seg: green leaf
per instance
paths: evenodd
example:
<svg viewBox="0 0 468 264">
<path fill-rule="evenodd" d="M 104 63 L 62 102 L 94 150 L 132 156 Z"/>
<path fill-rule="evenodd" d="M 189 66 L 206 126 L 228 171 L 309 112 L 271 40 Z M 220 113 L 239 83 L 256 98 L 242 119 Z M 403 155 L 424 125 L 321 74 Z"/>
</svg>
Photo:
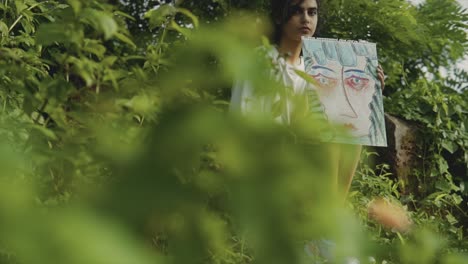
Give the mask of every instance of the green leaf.
<svg viewBox="0 0 468 264">
<path fill-rule="evenodd" d="M 70 93 L 72 91 L 73 87 L 70 83 L 67 82 L 63 79 L 48 79 L 43 81 L 43 82 L 39 84 L 39 90 L 44 93 L 44 97 L 48 98 L 52 98 L 58 101 L 65 101 Z"/>
<path fill-rule="evenodd" d="M 318 85 L 317 81 L 308 74 L 306 72 L 298 70 L 295 70 L 296 74 L 297 74 L 302 78 L 309 83 L 314 85 Z"/>
<path fill-rule="evenodd" d="M 136 19 L 130 15 L 124 12 L 120 11 L 114 11 L 115 16 L 116 15 L 119 15 L 129 19 L 133 21 L 136 21 Z"/>
<path fill-rule="evenodd" d="M 156 9 L 148 11 L 145 15 L 144 17 L 149 19 L 150 28 L 153 29 L 157 27 L 160 27 L 166 20 L 168 16 L 170 16 L 174 15 L 177 11 L 177 9 L 171 5 L 167 4 L 163 5 Z"/>
<path fill-rule="evenodd" d="M 0 36 L 2 36 L 3 37 L 8 35 L 9 31 L 8 26 L 2 21 L 0 21 Z"/>
<path fill-rule="evenodd" d="M 49 139 L 53 140 L 57 140 L 58 139 L 54 132 L 51 130 L 39 125 L 32 126 L 39 131 L 45 136 Z"/>
<path fill-rule="evenodd" d="M 448 171 L 448 167 L 449 167 L 446 160 L 444 158 L 440 157 L 438 160 L 439 172 L 442 174 Z"/>
<path fill-rule="evenodd" d="M 66 4 L 59 4 L 55 7 L 58 9 L 65 9 L 70 7 L 70 5 Z"/>
<path fill-rule="evenodd" d="M 285 100 L 281 100 L 281 99 L 273 103 L 271 108 L 272 116 L 275 118 L 280 117 L 284 112 L 285 107 L 286 105 Z"/>
<path fill-rule="evenodd" d="M 133 60 L 144 60 L 148 59 L 144 56 L 136 55 L 130 55 L 132 56 L 127 56 L 122 59 L 126 61 Z"/>
<path fill-rule="evenodd" d="M 170 26 L 170 28 L 180 33 L 184 36 L 186 37 L 190 37 L 192 32 L 193 31 L 187 28 L 184 28 L 180 26 L 173 20 L 172 19 Z"/>
<path fill-rule="evenodd" d="M 105 81 L 109 81 L 109 79 L 112 83 L 113 88 L 117 91 L 120 89 L 119 86 L 117 79 L 117 77 L 115 75 L 115 71 L 111 70 L 106 70 L 104 74 L 103 79 Z"/>
<path fill-rule="evenodd" d="M 106 66 L 106 67 L 110 67 L 117 61 L 118 57 L 116 56 L 109 56 L 107 57 L 102 60 L 102 64 Z"/>
<path fill-rule="evenodd" d="M 72 8 L 75 14 L 76 14 L 80 13 L 81 9 L 82 6 L 81 1 L 77 0 L 67 0 L 67 1 Z"/>
<path fill-rule="evenodd" d="M 22 20 L 20 23 L 23 28 L 24 32 L 29 35 L 30 34 L 34 32 L 35 31 L 35 27 L 29 22 L 26 20 Z"/>
<path fill-rule="evenodd" d="M 458 149 L 458 145 L 454 142 L 445 140 L 445 141 L 442 142 L 442 147 L 448 151 L 452 154 L 456 152 Z"/>
<path fill-rule="evenodd" d="M 125 43 L 129 45 L 133 48 L 135 49 L 136 47 L 135 43 L 128 37 L 125 35 L 121 33 L 117 32 L 116 31 L 115 36 L 116 38 Z"/>
<path fill-rule="evenodd" d="M 24 1 L 25 0 L 15 0 L 16 12 L 17 15 L 20 15 L 21 11 L 25 10 L 26 8 L 27 10 L 27 6 Z"/>
<path fill-rule="evenodd" d="M 445 194 L 449 193 L 452 189 L 452 187 L 450 183 L 445 180 L 438 180 L 435 185 L 437 189 L 442 191 L 446 193 Z M 440 200 L 438 199 L 436 198 L 436 200 Z"/>
<path fill-rule="evenodd" d="M 93 54 L 97 56 L 100 59 L 102 59 L 106 51 L 106 48 L 102 45 L 99 42 L 99 41 L 89 39 L 85 39 L 84 43 L 83 50 Z"/>
<path fill-rule="evenodd" d="M 116 34 L 118 30 L 118 26 L 113 17 L 109 13 L 89 8 L 85 8 L 87 9 L 83 10 L 82 17 L 84 22 L 90 25 L 99 32 L 103 34 L 106 40 L 110 38 Z"/>
<path fill-rule="evenodd" d="M 457 205 L 461 204 L 463 202 L 463 198 L 460 195 L 456 194 L 452 194 L 452 198 L 454 203 Z M 462 189 L 460 188 L 459 188 L 460 190 Z"/>
<path fill-rule="evenodd" d="M 182 14 L 188 17 L 192 20 L 194 28 L 198 28 L 199 26 L 199 21 L 197 17 L 193 13 L 186 9 L 182 8 L 177 8 L 177 12 Z"/>
<path fill-rule="evenodd" d="M 457 223 L 458 223 L 458 221 L 452 214 L 448 213 L 447 212 L 446 218 L 451 225 L 453 225 Z"/>
<path fill-rule="evenodd" d="M 52 23 L 48 24 L 41 24 L 36 34 L 36 40 L 37 44 L 41 44 L 46 46 L 52 44 L 56 42 L 61 43 L 70 43 L 77 42 L 77 35 L 68 28 L 66 24 Z"/>
</svg>

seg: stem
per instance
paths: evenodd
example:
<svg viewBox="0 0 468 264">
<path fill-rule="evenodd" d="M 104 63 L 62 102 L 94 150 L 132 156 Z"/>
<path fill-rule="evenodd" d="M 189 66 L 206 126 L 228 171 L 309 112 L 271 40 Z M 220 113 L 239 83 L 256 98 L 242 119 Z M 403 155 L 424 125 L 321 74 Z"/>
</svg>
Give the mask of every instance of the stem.
<svg viewBox="0 0 468 264">
<path fill-rule="evenodd" d="M 172 19 L 173 18 L 168 18 L 164 24 L 163 31 L 159 40 L 157 44 L 156 50 L 158 54 L 158 57 L 160 57 L 162 53 L 162 45 L 165 39 L 167 33 L 167 28 L 169 24 Z M 155 71 L 156 73 L 159 69 L 159 65 L 158 65 Z"/>
<path fill-rule="evenodd" d="M 462 208 L 461 209 L 459 205 L 451 203 L 451 202 L 444 200 L 446 199 L 441 199 L 442 202 L 449 206 L 453 206 L 459 210 L 463 215 L 463 216 L 468 217 L 468 215 Z M 454 212 L 450 211 L 451 214 L 454 214 L 452 213 Z M 440 217 L 442 218 L 443 216 L 441 215 Z"/>
<path fill-rule="evenodd" d="M 426 151 L 427 149 L 426 142 L 423 142 L 423 154 L 422 158 L 423 174 L 423 183 L 425 186 L 426 182 Z"/>
<path fill-rule="evenodd" d="M 10 27 L 8 31 L 9 34 L 12 30 L 17 24 L 24 16 L 22 15 L 20 15 L 14 22 Z M 31 6 L 27 9 L 28 11 L 42 4 L 48 3 L 48 1 L 43 1 L 45 2 L 38 3 L 34 5 Z M 8 0 L 7 0 L 7 4 L 8 2 Z"/>
<path fill-rule="evenodd" d="M 34 121 L 35 124 L 38 124 L 39 118 L 41 117 L 41 113 L 44 112 L 45 108 L 46 107 L 48 103 L 48 99 L 45 99 L 44 103 L 43 104 L 39 110 L 38 108 L 38 115 Z"/>
<path fill-rule="evenodd" d="M 406 244 L 405 238 L 404 240 L 403 236 L 399 233 L 401 232 L 396 232 L 397 235 L 403 246 L 404 245 Z"/>
<path fill-rule="evenodd" d="M 49 115 L 46 120 L 45 118 L 45 120 L 43 126 L 43 127 L 47 128 L 47 126 L 51 118 L 50 117 Z"/>
<path fill-rule="evenodd" d="M 8 98 L 8 96 L 6 96 L 4 102 L 2 112 L 5 113 L 6 109 L 7 102 Z"/>
<path fill-rule="evenodd" d="M 158 51 L 159 53 L 160 56 L 162 52 L 162 47 L 161 47 L 164 41 L 167 34 L 167 29 L 169 22 L 167 22 L 164 27 L 164 28 L 160 41 L 161 46 L 160 46 Z M 159 46 L 159 43 L 158 44 Z"/>
<path fill-rule="evenodd" d="M 455 205 L 456 208 L 466 217 L 468 217 L 468 215 L 462 208 L 461 209 L 459 205 Z"/>
</svg>

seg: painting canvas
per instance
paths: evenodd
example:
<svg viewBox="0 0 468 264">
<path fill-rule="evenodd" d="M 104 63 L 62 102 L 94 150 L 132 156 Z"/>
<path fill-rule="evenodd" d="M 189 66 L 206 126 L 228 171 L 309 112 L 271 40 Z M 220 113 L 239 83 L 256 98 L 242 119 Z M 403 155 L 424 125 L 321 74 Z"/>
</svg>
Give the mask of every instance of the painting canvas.
<svg viewBox="0 0 468 264">
<path fill-rule="evenodd" d="M 381 85 L 377 75 L 378 60 L 375 43 L 317 38 L 303 38 L 303 55 L 305 66 L 305 71 L 315 80 L 311 86 L 311 92 L 315 92 L 320 102 L 324 115 L 328 121 L 342 128 L 349 133 L 328 133 L 325 140 L 333 142 L 377 146 L 387 146 Z"/>
</svg>

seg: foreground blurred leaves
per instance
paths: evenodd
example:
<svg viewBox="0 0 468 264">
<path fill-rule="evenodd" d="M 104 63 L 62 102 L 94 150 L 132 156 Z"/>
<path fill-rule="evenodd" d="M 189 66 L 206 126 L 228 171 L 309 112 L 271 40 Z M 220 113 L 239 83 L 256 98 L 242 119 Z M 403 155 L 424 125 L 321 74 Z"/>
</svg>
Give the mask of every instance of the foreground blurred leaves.
<svg viewBox="0 0 468 264">
<path fill-rule="evenodd" d="M 367 220 L 366 205 L 375 195 L 399 201 L 398 186 L 381 167 L 375 168 L 362 163 L 351 198 L 358 218 L 339 207 L 331 189 L 329 160 L 336 159 L 334 146 L 318 143 L 317 136 L 324 125 L 304 113 L 299 113 L 290 128 L 272 122 L 272 116 L 253 115 L 245 119 L 225 112 L 233 80 L 248 80 L 257 87 L 261 96 L 273 96 L 284 88 L 267 78 L 272 62 L 258 55 L 261 35 L 267 31 L 266 18 L 244 12 L 237 13 L 233 8 L 261 5 L 266 1 L 241 1 L 236 4 L 226 1 L 183 1 L 180 6 L 164 5 L 152 11 L 143 10 L 152 29 L 145 34 L 128 30 L 136 27 L 132 17 L 104 1 L 2 1 L 0 7 L 5 17 L 0 24 L 0 139 L 0 234 L 0 263 L 306 263 L 310 262 L 302 251 L 304 242 L 325 237 L 337 242 L 337 258 L 374 256 L 389 263 L 417 263 L 422 258 L 429 263 L 465 263 L 463 226 L 457 227 L 456 210 L 462 199 L 449 175 L 442 148 L 466 159 L 465 129 L 460 126 L 467 120 L 461 95 L 450 94 L 450 100 L 460 106 L 449 107 L 440 91 L 429 96 L 429 87 L 441 87 L 440 81 L 428 86 L 426 81 L 414 82 L 418 75 L 410 72 L 411 92 L 396 93 L 394 106 L 428 126 L 433 136 L 444 132 L 448 137 L 431 149 L 440 156 L 429 174 L 440 172 L 444 177 L 431 176 L 446 184 L 443 193 L 431 198 L 433 185 L 426 185 L 429 202 L 451 197 L 459 202 L 437 207 L 432 204 L 413 208 L 417 224 L 462 237 L 444 242 L 432 230 L 398 235 Z M 423 36 L 398 31 L 387 19 L 398 19 L 407 31 L 417 30 L 413 16 L 417 11 L 405 3 L 403 13 L 396 13 L 398 3 L 382 1 L 391 16 L 376 17 L 374 21 L 352 21 L 359 24 L 370 23 L 372 35 L 388 25 L 385 31 L 396 41 L 385 40 L 384 63 L 392 74 L 391 89 L 397 90 L 406 86 L 401 58 L 421 55 L 410 46 L 425 47 Z M 445 65 L 461 55 L 460 47 L 455 44 L 452 54 L 446 58 L 440 45 L 432 43 L 434 54 L 430 61 Z M 450 211 L 454 214 L 446 220 L 432 223 L 431 216 Z M 348 28 L 336 28 L 328 33 L 348 37 Z M 401 43 L 407 52 L 393 59 L 387 55 L 400 48 Z M 417 72 L 420 62 L 409 60 L 410 70 Z M 347 8 L 357 9 L 359 2 L 346 0 Z M 372 2 L 364 1 L 368 9 L 378 8 Z M 428 14 L 438 15 L 421 8 L 421 16 Z M 460 34 L 455 26 L 447 34 Z M 437 3 L 430 1 L 426 7 L 430 10 Z M 457 13 L 455 21 L 462 21 L 464 16 Z M 196 17 L 188 9 L 207 16 Z M 368 32 L 355 32 L 359 38 Z M 411 203 L 419 205 L 416 198 Z"/>
</svg>

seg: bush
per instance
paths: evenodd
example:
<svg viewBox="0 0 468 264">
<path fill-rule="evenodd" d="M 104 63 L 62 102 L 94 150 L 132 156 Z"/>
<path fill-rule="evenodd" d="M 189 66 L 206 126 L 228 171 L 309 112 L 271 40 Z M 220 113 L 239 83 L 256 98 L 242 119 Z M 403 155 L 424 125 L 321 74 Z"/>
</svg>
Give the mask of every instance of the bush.
<svg viewBox="0 0 468 264">
<path fill-rule="evenodd" d="M 264 1 L 239 2 L 238 7 L 226 1 L 184 2 L 179 6 L 167 4 L 146 13 L 149 32 L 137 32 L 135 19 L 121 11 L 129 7 L 100 1 L 3 1 L 0 6 L 4 18 L 0 23 L 0 93 L 2 114 L 0 118 L 0 165 L 2 169 L 0 189 L 0 263 L 177 263 L 200 262 L 227 263 L 300 263 L 309 261 L 302 250 L 304 242 L 325 237 L 337 242 L 337 256 L 371 256 L 388 263 L 466 263 L 463 227 L 466 192 L 461 186 L 467 179 L 451 170 L 466 160 L 466 94 L 448 92 L 450 82 L 436 76 L 433 81 L 422 80 L 422 65 L 430 64 L 429 71 L 435 73 L 435 65 L 446 66 L 466 53 L 464 47 L 441 40 L 427 41 L 440 27 L 417 23 L 438 15 L 429 11 L 440 7 L 435 0 L 416 8 L 403 1 L 339 1 L 328 1 L 324 36 L 366 38 L 368 32 L 354 31 L 347 25 L 370 29 L 370 40 L 381 39 L 382 62 L 389 75 L 387 110 L 419 122 L 427 134 L 427 171 L 419 172 L 425 191 L 407 200 L 400 198 L 397 183 L 388 178 L 385 165 L 372 166 L 362 162 L 350 200 L 357 217 L 342 208 L 327 188 L 328 160 L 333 158 L 330 147 L 309 136 L 317 134 L 318 128 L 308 116 L 301 116 L 293 127 L 285 127 L 257 117 L 246 119 L 225 112 L 232 79 L 249 79 L 275 89 L 282 89 L 264 77 L 269 64 L 254 53 L 266 26 L 263 16 L 233 9 L 239 7 L 266 9 Z M 367 219 L 366 206 L 374 195 L 405 204 L 414 203 L 415 231 L 406 235 L 386 230 Z M 466 14 L 451 0 L 444 7 L 454 13 L 440 21 L 454 26 L 443 29 L 447 39 L 465 34 L 458 29 L 466 27 Z M 347 24 L 338 24 L 337 16 L 345 20 L 350 14 L 342 10 L 366 10 L 366 15 Z M 402 29 L 422 34 L 413 37 L 396 29 L 388 20 L 405 24 Z M 384 10 L 381 16 L 369 16 L 377 10 Z M 303 144 L 303 139 L 315 144 Z"/>
</svg>

